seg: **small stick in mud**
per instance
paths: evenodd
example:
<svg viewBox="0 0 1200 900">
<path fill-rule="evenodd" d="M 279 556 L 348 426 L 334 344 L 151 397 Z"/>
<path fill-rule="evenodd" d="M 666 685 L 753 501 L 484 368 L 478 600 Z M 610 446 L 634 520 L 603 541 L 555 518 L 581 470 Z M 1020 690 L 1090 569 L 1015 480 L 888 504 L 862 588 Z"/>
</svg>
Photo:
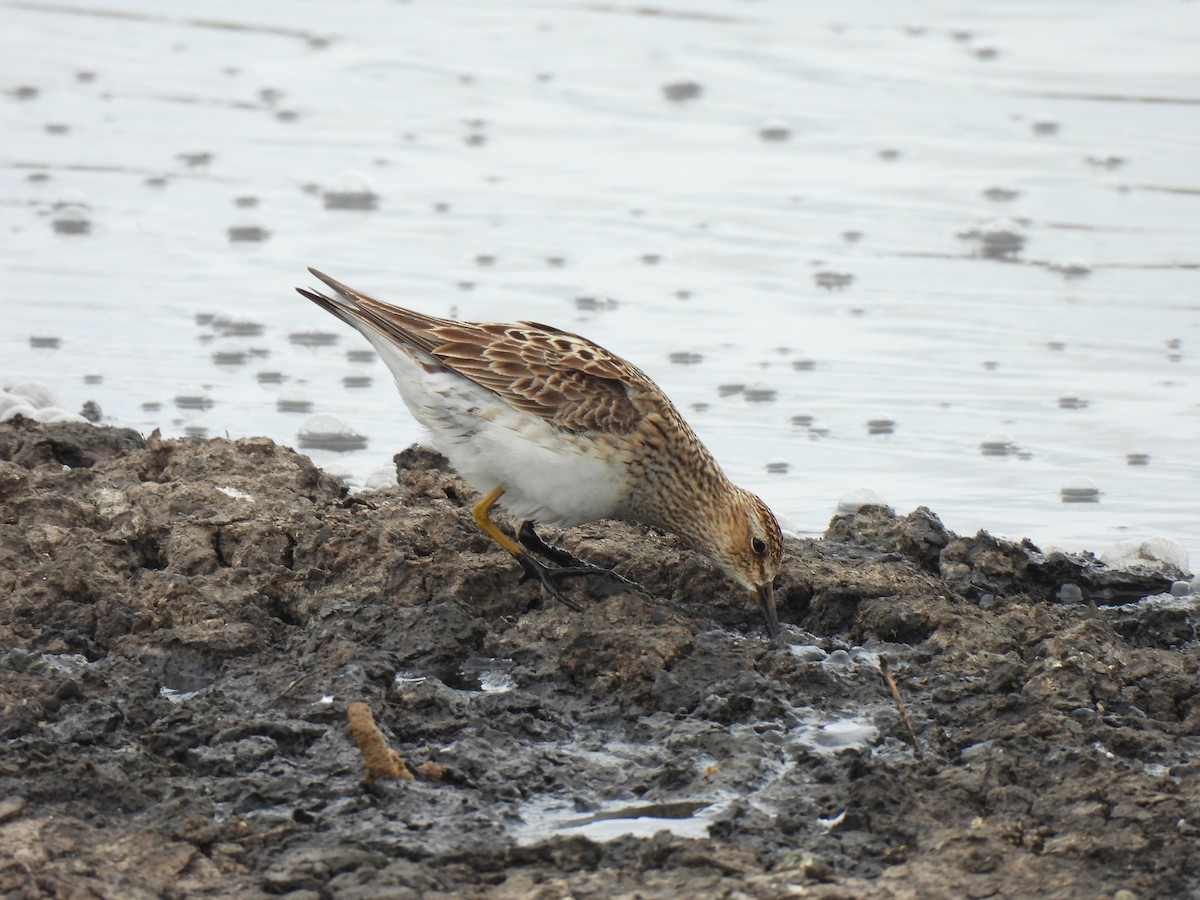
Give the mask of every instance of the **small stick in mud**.
<svg viewBox="0 0 1200 900">
<path fill-rule="evenodd" d="M 888 686 L 898 709 L 901 720 L 907 732 L 914 750 L 914 756 L 918 759 L 923 758 L 923 753 L 897 684 L 889 668 L 886 658 L 882 654 L 879 658 L 879 667 L 884 679 Z"/>
<path fill-rule="evenodd" d="M 365 782 L 368 789 L 373 791 L 375 778 L 383 777 L 411 781 L 416 780 L 394 749 L 390 748 L 375 723 L 370 708 L 366 703 L 355 702 L 349 704 L 347 712 L 350 731 L 364 759 L 365 771 Z"/>
</svg>

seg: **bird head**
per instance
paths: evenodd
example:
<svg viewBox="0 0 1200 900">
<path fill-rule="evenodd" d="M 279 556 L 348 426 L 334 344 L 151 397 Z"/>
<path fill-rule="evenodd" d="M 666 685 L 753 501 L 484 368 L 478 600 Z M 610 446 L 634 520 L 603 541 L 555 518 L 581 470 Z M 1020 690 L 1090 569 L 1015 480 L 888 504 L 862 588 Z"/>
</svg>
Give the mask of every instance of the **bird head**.
<svg viewBox="0 0 1200 900">
<path fill-rule="evenodd" d="M 756 494 L 735 487 L 729 508 L 722 513 L 715 542 L 705 548 L 713 559 L 729 576 L 751 592 L 757 600 L 763 613 L 767 629 L 772 638 L 778 638 L 780 633 L 773 584 L 781 569 L 783 548 L 782 534 L 776 516 Z"/>
</svg>

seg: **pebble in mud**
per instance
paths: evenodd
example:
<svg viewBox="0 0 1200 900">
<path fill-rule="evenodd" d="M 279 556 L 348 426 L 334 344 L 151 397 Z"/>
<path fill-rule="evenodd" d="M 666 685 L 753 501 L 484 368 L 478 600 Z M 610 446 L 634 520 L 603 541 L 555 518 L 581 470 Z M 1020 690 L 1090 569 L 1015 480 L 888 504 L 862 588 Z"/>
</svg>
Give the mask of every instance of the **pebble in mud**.
<svg viewBox="0 0 1200 900">
<path fill-rule="evenodd" d="M 1023 228 L 1018 222 L 1011 220 L 996 220 L 971 227 L 959 233 L 959 238 L 976 242 L 978 246 L 977 254 L 987 259 L 1010 261 L 1015 259 L 1024 247 L 1027 239 Z"/>
<path fill-rule="evenodd" d="M 63 207 L 56 212 L 52 220 L 52 226 L 56 233 L 66 235 L 85 235 L 90 234 L 92 227 L 90 216 L 86 208 L 82 206 L 71 204 Z"/>
<path fill-rule="evenodd" d="M 986 436 L 980 443 L 980 453 L 985 456 L 1003 457 L 1015 454 L 1018 449 L 1018 444 L 1011 434 L 1003 432 L 994 432 Z"/>
<path fill-rule="evenodd" d="M 230 243 L 258 243 L 267 240 L 271 234 L 267 229 L 253 222 L 243 221 L 228 228 L 227 232 Z"/>
<path fill-rule="evenodd" d="M 320 413 L 305 420 L 297 434 L 298 445 L 303 448 L 345 451 L 364 448 L 367 444 L 367 438 L 350 426 L 338 416 L 332 413 Z"/>
<path fill-rule="evenodd" d="M 1060 494 L 1063 503 L 1098 503 L 1102 492 L 1094 480 L 1086 476 L 1075 476 L 1067 481 L 1061 489 Z"/>
<path fill-rule="evenodd" d="M 663 85 L 661 89 L 665 98 L 672 102 L 681 103 L 697 99 L 703 94 L 703 87 L 699 82 L 689 79 L 685 79 L 677 81 L 669 82 Z"/>
<path fill-rule="evenodd" d="M 753 403 L 766 403 L 773 402 L 777 396 L 777 390 L 769 384 L 764 382 L 758 382 L 746 386 L 742 394 L 746 401 Z"/>
<path fill-rule="evenodd" d="M 241 336 L 246 337 L 263 335 L 265 326 L 261 320 L 242 314 L 216 314 L 208 318 L 206 323 L 197 320 L 199 324 L 209 324 L 213 330 L 224 336 Z"/>
<path fill-rule="evenodd" d="M 1177 540 L 1167 537 L 1157 536 L 1138 541 L 1127 541 L 1114 544 L 1100 555 L 1101 562 L 1113 568 L 1126 570 L 1133 567 L 1148 566 L 1165 573 L 1187 572 L 1189 563 L 1188 552 Z"/>
<path fill-rule="evenodd" d="M 330 187 L 322 192 L 322 200 L 325 209 L 336 210 L 355 210 L 370 211 L 378 208 L 380 198 L 373 188 L 370 181 L 365 174 L 355 171 L 345 171 L 335 177 Z"/>
<path fill-rule="evenodd" d="M 28 381 L 15 384 L 7 388 L 5 393 L 11 398 L 15 398 L 36 409 L 58 406 L 57 396 L 50 387 L 40 382 Z"/>
<path fill-rule="evenodd" d="M 312 410 L 313 402 L 300 391 L 289 391 L 279 395 L 276 401 L 276 407 L 278 411 L 286 413 L 306 413 Z"/>
<path fill-rule="evenodd" d="M 586 293 L 576 296 L 574 302 L 577 309 L 585 311 L 604 311 L 616 309 L 619 305 L 617 300 L 602 293 Z"/>
<path fill-rule="evenodd" d="M 854 279 L 853 274 L 844 271 L 830 270 L 824 270 L 814 273 L 814 279 L 816 285 L 830 291 L 844 289 L 853 283 Z"/>
<path fill-rule="evenodd" d="M 204 393 L 193 393 L 191 394 L 179 394 L 174 399 L 174 403 L 179 409 L 190 410 L 207 410 L 213 408 L 214 402 L 211 397 Z"/>
<path fill-rule="evenodd" d="M 340 339 L 340 334 L 314 329 L 290 333 L 287 338 L 290 343 L 307 347 L 321 347 L 337 343 Z"/>
<path fill-rule="evenodd" d="M 187 166 L 193 168 L 201 167 L 209 165 L 213 161 L 214 155 L 211 151 L 196 150 L 184 152 L 177 154 L 176 158 Z"/>
<path fill-rule="evenodd" d="M 1020 190 L 998 187 L 992 187 L 983 191 L 983 196 L 987 199 L 994 202 L 1011 202 L 1020 196 Z"/>
<path fill-rule="evenodd" d="M 1067 280 L 1072 280 L 1084 278 L 1092 273 L 1092 268 L 1089 263 L 1079 260 L 1062 260 L 1047 264 L 1047 269 Z"/>
<path fill-rule="evenodd" d="M 223 366 L 237 366 L 244 365 L 249 359 L 250 355 L 248 350 L 244 346 L 234 343 L 224 343 L 215 347 L 211 355 L 213 362 Z"/>
<path fill-rule="evenodd" d="M 859 488 L 848 491 L 841 495 L 836 506 L 837 514 L 853 514 L 867 507 L 880 507 L 887 508 L 888 505 L 878 493 L 868 488 Z"/>
<path fill-rule="evenodd" d="M 758 135 L 763 141 L 776 143 L 788 141 L 791 137 L 792 133 L 791 129 L 787 122 L 781 119 L 771 119 L 760 126 L 758 130 Z"/>
</svg>

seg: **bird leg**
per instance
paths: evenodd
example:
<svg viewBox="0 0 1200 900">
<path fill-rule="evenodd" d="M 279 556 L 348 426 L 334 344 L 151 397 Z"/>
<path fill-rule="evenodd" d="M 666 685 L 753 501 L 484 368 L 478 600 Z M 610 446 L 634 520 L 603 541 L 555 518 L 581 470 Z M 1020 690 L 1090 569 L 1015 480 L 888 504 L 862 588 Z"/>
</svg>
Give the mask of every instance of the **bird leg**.
<svg viewBox="0 0 1200 900">
<path fill-rule="evenodd" d="M 494 541 L 520 564 L 524 570 L 521 582 L 536 578 L 553 597 L 574 611 L 581 612 L 582 608 L 560 591 L 555 582 L 564 578 L 597 574 L 597 567 L 583 565 L 564 565 L 558 568 L 548 567 L 534 558 L 500 529 L 490 518 L 490 509 L 504 492 L 504 488 L 499 485 L 473 507 L 472 516 L 480 530 Z M 563 551 L 557 551 L 575 562 L 580 562 Z"/>
<path fill-rule="evenodd" d="M 547 543 L 537 534 L 533 521 L 525 520 L 521 525 L 517 534 L 517 539 L 526 549 L 539 554 L 560 566 L 577 567 L 587 567 L 591 565 L 580 560 L 565 550 Z"/>
<path fill-rule="evenodd" d="M 582 561 L 564 549 L 549 544 L 536 532 L 534 522 L 527 520 L 521 524 L 516 537 L 526 549 L 539 554 L 562 567 L 582 571 L 591 577 L 602 577 L 628 587 L 643 590 L 637 583 L 609 569 Z"/>
</svg>

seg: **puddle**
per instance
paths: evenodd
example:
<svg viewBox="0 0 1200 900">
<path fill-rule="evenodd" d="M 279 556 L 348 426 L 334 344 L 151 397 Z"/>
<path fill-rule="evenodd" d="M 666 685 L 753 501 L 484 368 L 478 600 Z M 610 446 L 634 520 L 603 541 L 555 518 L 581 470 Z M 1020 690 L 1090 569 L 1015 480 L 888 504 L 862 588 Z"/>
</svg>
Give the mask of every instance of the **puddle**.
<svg viewBox="0 0 1200 900">
<path fill-rule="evenodd" d="M 709 828 L 732 801 L 725 799 L 720 801 L 704 800 L 688 800 L 657 804 L 615 803 L 607 804 L 594 812 L 582 814 L 553 800 L 537 800 L 518 810 L 523 824 L 515 829 L 514 836 L 518 845 L 527 846 L 559 836 L 576 836 L 599 842 L 607 842 L 623 836 L 649 837 L 662 830 L 683 837 L 701 839 L 709 836 Z"/>
<path fill-rule="evenodd" d="M 871 745 L 879 736 L 878 729 L 871 723 L 860 718 L 849 718 L 832 721 L 820 726 L 806 724 L 792 730 L 789 736 L 789 743 L 820 753 L 834 754 L 846 750 L 863 748 Z"/>
<path fill-rule="evenodd" d="M 402 671 L 394 675 L 393 682 L 397 687 L 423 685 L 431 676 L 450 690 L 486 694 L 506 693 L 515 689 L 518 685 L 510 673 L 513 664 L 511 660 L 472 657 L 464 661 L 458 668 L 422 674 Z M 389 484 L 395 484 L 395 468 L 379 474 Z"/>
</svg>

